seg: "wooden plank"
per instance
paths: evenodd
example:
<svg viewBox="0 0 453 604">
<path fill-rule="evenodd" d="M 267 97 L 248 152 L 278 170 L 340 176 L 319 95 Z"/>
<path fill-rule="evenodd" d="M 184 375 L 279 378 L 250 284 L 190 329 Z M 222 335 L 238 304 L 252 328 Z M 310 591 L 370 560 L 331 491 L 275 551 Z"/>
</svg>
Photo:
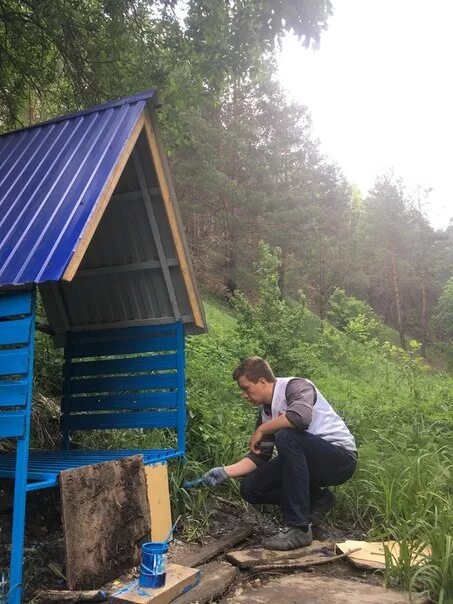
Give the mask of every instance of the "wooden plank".
<svg viewBox="0 0 453 604">
<path fill-rule="evenodd" d="M 120 265 L 95 268 L 89 268 L 78 271 L 77 278 L 96 277 L 104 275 L 108 275 L 129 272 L 154 270 L 163 268 L 161 264 L 157 259 L 152 261 L 146 261 Z M 178 261 L 172 257 L 167 260 L 167 266 L 178 266 Z"/>
<path fill-rule="evenodd" d="M 150 510 L 151 536 L 151 540 L 157 542 L 164 541 L 168 538 L 172 525 L 170 500 L 167 463 L 150 466 L 146 466 L 145 471 L 147 483 L 147 491 Z"/>
<path fill-rule="evenodd" d="M 69 263 L 63 276 L 63 280 L 67 281 L 71 281 L 74 277 L 103 215 L 120 177 L 133 149 L 144 124 L 144 115 L 142 113 L 136 123 L 119 159 L 114 168 L 90 217 L 89 221 L 84 230 L 80 241 Z"/>
<path fill-rule="evenodd" d="M 28 318 L 6 321 L 2 321 L 0 324 L 0 345 L 27 344 L 30 338 L 31 317 L 26 317 Z"/>
<path fill-rule="evenodd" d="M 0 407 L 5 406 L 25 406 L 27 403 L 27 399 L 29 384 L 27 380 L 0 380 Z"/>
<path fill-rule="evenodd" d="M 176 335 L 177 325 L 173 320 L 167 324 L 163 325 L 149 325 L 145 327 L 132 327 L 128 329 L 112 329 L 106 330 L 103 328 L 84 333 L 71 334 L 71 339 L 74 344 L 107 342 L 130 340 L 136 339 L 140 340 L 152 338 L 159 336 L 165 337 L 171 335 Z"/>
<path fill-rule="evenodd" d="M 174 411 L 157 411 L 155 412 L 137 412 L 115 413 L 106 413 L 79 415 L 67 415 L 64 420 L 64 424 L 66 428 L 74 431 L 89 429 L 95 430 L 127 428 L 128 429 L 133 428 L 137 429 L 146 428 L 177 428 L 177 413 Z"/>
<path fill-rule="evenodd" d="M 129 584 L 123 586 L 111 595 L 110 602 L 120 604 L 167 604 L 172 601 L 181 594 L 186 593 L 197 585 L 200 573 L 198 570 L 174 564 L 168 564 L 167 571 L 166 583 L 164 587 L 152 589 L 140 587 L 137 580 Z"/>
<path fill-rule="evenodd" d="M 255 548 L 229 552 L 226 557 L 228 561 L 242 569 L 245 569 L 266 564 L 277 563 L 299 560 L 306 556 L 317 554 L 328 554 L 333 555 L 334 543 L 329 541 L 313 541 L 311 545 L 291 551 L 276 551 L 263 548 Z"/>
<path fill-rule="evenodd" d="M 75 591 L 65 590 L 45 590 L 39 592 L 39 600 L 40 604 L 46 604 L 52 602 L 71 602 L 69 603 L 78 602 L 105 602 L 109 596 L 104 591 L 98 590 Z"/>
<path fill-rule="evenodd" d="M 81 377 L 107 375 L 119 374 L 123 373 L 130 374 L 136 372 L 147 372 L 159 370 L 167 370 L 176 369 L 177 365 L 177 355 L 171 354 L 166 354 L 143 357 L 136 357 L 125 359 L 113 359 L 97 361 L 74 362 L 70 364 L 70 373 L 71 377 Z M 0 373 L 1 371 L 1 354 L 0 352 Z"/>
<path fill-rule="evenodd" d="M 145 111 L 145 130 L 155 169 L 158 182 L 171 231 L 181 271 L 188 295 L 195 323 L 199 328 L 204 328 L 205 324 L 195 286 L 193 271 L 189 263 L 188 252 L 183 242 L 181 234 L 181 224 L 177 216 L 170 183 L 167 177 L 168 169 L 166 170 L 164 153 L 157 136 L 157 130 L 153 125 L 152 119 L 147 111 Z"/>
<path fill-rule="evenodd" d="M 157 392 L 109 395 L 99 395 L 79 397 L 72 398 L 68 397 L 63 397 L 62 402 L 62 411 L 65 412 L 73 411 L 77 412 L 86 411 L 102 411 L 120 409 L 124 410 L 129 409 L 139 410 L 140 409 L 172 409 L 177 407 L 177 391 L 171 392 Z"/>
<path fill-rule="evenodd" d="M 22 291 L 14 292 L 9 292 L 0 294 L 0 317 L 4 317 L 25 314 L 30 314 L 32 309 L 32 296 L 30 291 Z"/>
<path fill-rule="evenodd" d="M 0 438 L 5 438 L 22 437 L 25 432 L 25 413 L 18 411 L 10 411 L 4 412 L 3 410 L 0 414 Z"/>
<path fill-rule="evenodd" d="M 236 568 L 225 562 L 212 562 L 200 567 L 200 579 L 199 584 L 190 591 L 176 598 L 172 604 L 190 604 L 195 602 L 198 604 L 207 604 L 212 602 L 224 594 L 237 577 L 238 573 Z"/>
<path fill-rule="evenodd" d="M 112 393 L 113 392 L 123 392 L 145 390 L 152 390 L 176 388 L 177 384 L 177 377 L 176 373 L 161 373 L 159 374 L 124 376 L 85 378 L 87 379 L 76 379 L 71 381 L 70 390 L 72 394 L 80 394 L 100 392 Z"/>
<path fill-rule="evenodd" d="M 94 330 L 105 329 L 112 329 L 128 327 L 143 327 L 164 326 L 174 322 L 174 317 L 166 316 L 152 319 L 136 319 L 128 321 L 119 321 L 71 326 L 71 331 L 74 332 Z M 181 319 L 183 323 L 188 323 L 192 322 L 192 316 L 188 315 L 182 315 Z"/>
<path fill-rule="evenodd" d="M 29 347 L 21 349 L 7 350 L 0 351 L 0 375 L 14 375 L 28 373 L 29 365 Z"/>
<path fill-rule="evenodd" d="M 61 493 L 66 565 L 66 575 L 69 589 L 74 590 L 95 589 L 114 579 L 140 562 L 140 546 L 143 541 L 148 541 L 150 537 L 149 506 L 146 493 L 146 480 L 142 456 L 139 455 L 118 460 L 61 471 L 59 480 Z"/>
<path fill-rule="evenodd" d="M 72 345 L 72 358 L 77 358 L 120 355 L 148 352 L 160 352 L 177 350 L 178 346 L 178 342 L 175 336 L 160 336 L 152 337 L 134 338 L 101 342 L 85 343 L 74 342 Z"/>
<path fill-rule="evenodd" d="M 214 542 L 203 547 L 197 552 L 177 558 L 177 562 L 186 566 L 196 567 L 209 561 L 223 553 L 238 543 L 242 542 L 252 534 L 253 530 L 253 526 L 246 526 L 246 527 L 238 529 L 215 541 Z"/>
<path fill-rule="evenodd" d="M 142 190 L 133 190 L 135 191 L 130 191 L 123 193 L 115 193 L 112 195 L 111 202 L 126 203 L 137 200 L 142 198 Z M 150 196 L 160 195 L 160 190 L 156 187 L 149 187 L 148 189 Z"/>
<path fill-rule="evenodd" d="M 336 548 L 340 553 L 344 553 L 350 550 L 359 549 L 359 550 L 347 556 L 347 559 L 357 567 L 362 569 L 371 570 L 384 570 L 386 567 L 384 545 L 388 547 L 394 560 L 399 560 L 400 552 L 399 543 L 391 540 L 384 542 L 371 542 L 348 540 L 336 544 Z M 411 564 L 414 565 L 426 560 L 426 558 L 430 556 L 431 552 L 430 548 L 426 548 L 421 552 L 414 552 L 412 557 Z"/>
</svg>

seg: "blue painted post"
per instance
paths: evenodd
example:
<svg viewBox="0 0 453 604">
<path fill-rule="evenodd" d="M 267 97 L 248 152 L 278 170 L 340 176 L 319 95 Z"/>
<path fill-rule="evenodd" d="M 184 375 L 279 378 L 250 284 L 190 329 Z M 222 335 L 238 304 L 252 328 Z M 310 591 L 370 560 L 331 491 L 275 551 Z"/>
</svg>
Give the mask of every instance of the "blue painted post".
<svg viewBox="0 0 453 604">
<path fill-rule="evenodd" d="M 29 292 L 30 298 L 31 318 L 28 342 L 28 371 L 26 376 L 27 382 L 27 391 L 24 412 L 24 431 L 17 441 L 14 493 L 11 560 L 10 569 L 10 581 L 8 599 L 8 604 L 21 604 L 23 596 L 23 561 L 27 479 L 31 412 L 32 398 L 33 374 L 34 346 L 35 320 L 35 289 Z"/>
<path fill-rule="evenodd" d="M 186 434 L 186 407 L 185 384 L 185 346 L 184 329 L 182 321 L 176 323 L 177 347 L 177 387 L 178 391 L 177 426 L 177 443 L 178 453 L 185 454 Z"/>
</svg>

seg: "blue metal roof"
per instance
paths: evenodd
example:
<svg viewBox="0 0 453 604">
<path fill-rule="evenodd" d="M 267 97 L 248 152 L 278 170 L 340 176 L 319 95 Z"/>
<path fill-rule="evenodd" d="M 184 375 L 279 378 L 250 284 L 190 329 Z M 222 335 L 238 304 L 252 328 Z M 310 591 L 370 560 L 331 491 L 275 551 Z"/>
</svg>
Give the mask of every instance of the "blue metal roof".
<svg viewBox="0 0 453 604">
<path fill-rule="evenodd" d="M 84 111 L 0 136 L 0 286 L 16 285 L 60 280 L 77 247 L 86 226 L 148 100 L 156 102 L 156 90 L 149 90 L 141 94 L 91 108 Z"/>
</svg>

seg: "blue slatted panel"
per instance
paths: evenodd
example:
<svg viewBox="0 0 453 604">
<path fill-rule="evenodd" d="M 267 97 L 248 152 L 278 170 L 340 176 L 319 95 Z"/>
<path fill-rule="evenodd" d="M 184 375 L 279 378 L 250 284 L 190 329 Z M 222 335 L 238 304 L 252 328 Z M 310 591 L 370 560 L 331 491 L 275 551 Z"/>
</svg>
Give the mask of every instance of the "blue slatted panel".
<svg viewBox="0 0 453 604">
<path fill-rule="evenodd" d="M 63 442 L 67 447 L 69 432 L 89 429 L 166 428 L 177 429 L 178 433 L 184 426 L 185 411 L 184 400 L 184 377 L 180 378 L 181 355 L 183 355 L 184 339 L 182 323 L 167 325 L 85 332 L 69 334 L 65 350 L 64 387 L 61 426 L 64 437 Z"/>
</svg>

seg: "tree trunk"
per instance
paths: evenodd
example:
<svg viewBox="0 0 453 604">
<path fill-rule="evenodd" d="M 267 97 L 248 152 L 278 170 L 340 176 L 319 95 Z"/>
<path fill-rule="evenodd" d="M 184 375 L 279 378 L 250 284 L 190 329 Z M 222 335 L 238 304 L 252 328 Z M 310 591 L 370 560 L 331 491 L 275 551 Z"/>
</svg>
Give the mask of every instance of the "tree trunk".
<svg viewBox="0 0 453 604">
<path fill-rule="evenodd" d="M 421 354 L 424 358 L 426 355 L 427 326 L 428 322 L 427 317 L 427 302 L 426 279 L 426 275 L 424 270 L 422 276 L 422 300 L 421 319 L 422 335 L 421 350 Z"/>
<path fill-rule="evenodd" d="M 406 349 L 405 336 L 403 326 L 401 304 L 400 292 L 399 281 L 399 277 L 397 269 L 396 257 L 394 252 L 392 250 L 391 254 L 392 274 L 392 278 L 395 300 L 396 304 L 397 322 L 398 331 L 400 336 L 400 341 L 402 349 Z"/>
<path fill-rule="evenodd" d="M 285 274 L 285 257 L 286 256 L 282 255 L 281 261 L 279 269 L 279 277 L 278 282 L 280 293 L 280 299 L 282 300 L 284 296 Z"/>
<path fill-rule="evenodd" d="M 319 315 L 322 323 L 325 317 L 325 264 L 323 251 L 321 249 L 320 256 L 320 271 L 319 294 Z"/>
</svg>

